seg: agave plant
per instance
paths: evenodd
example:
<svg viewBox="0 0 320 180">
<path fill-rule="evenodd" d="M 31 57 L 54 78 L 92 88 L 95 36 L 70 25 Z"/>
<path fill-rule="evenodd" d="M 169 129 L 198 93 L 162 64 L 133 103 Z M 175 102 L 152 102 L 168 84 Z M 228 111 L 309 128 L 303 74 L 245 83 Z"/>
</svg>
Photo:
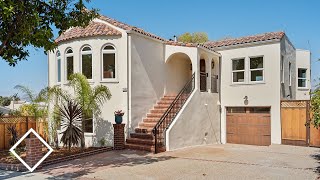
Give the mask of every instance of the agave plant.
<svg viewBox="0 0 320 180">
<path fill-rule="evenodd" d="M 64 145 L 64 146 L 68 146 L 69 151 L 71 150 L 71 146 L 79 145 L 81 139 L 82 133 L 81 127 L 82 115 L 82 108 L 78 103 L 71 100 L 66 101 L 62 106 L 59 106 L 59 115 L 61 116 L 62 120 L 62 124 L 61 124 L 63 132 L 62 131 L 63 136 L 62 136 L 61 140 Z"/>
<path fill-rule="evenodd" d="M 18 133 L 17 129 L 15 125 L 10 125 L 12 126 L 8 126 L 7 129 L 8 134 L 11 138 L 9 141 L 10 146 L 12 146 L 17 143 L 19 139 L 18 134 Z"/>
</svg>

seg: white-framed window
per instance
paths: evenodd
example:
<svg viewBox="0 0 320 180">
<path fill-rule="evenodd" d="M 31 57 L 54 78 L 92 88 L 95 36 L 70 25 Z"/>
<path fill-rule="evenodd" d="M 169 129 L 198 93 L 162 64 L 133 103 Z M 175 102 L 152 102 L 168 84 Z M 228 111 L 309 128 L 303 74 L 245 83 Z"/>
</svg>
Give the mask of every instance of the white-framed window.
<svg viewBox="0 0 320 180">
<path fill-rule="evenodd" d="M 90 116 L 85 116 L 84 121 L 85 126 L 84 131 L 86 133 L 90 134 L 94 133 L 94 118 L 93 114 Z"/>
<path fill-rule="evenodd" d="M 288 72 L 289 76 L 289 86 L 292 86 L 292 65 L 290 61 L 289 66 L 289 74 Z"/>
<path fill-rule="evenodd" d="M 116 68 L 117 70 L 116 54 L 116 50 L 114 46 L 110 44 L 108 44 L 104 46 L 102 50 L 102 78 L 103 80 L 114 79 L 117 77 L 117 73 Z"/>
<path fill-rule="evenodd" d="M 59 50 L 58 50 L 56 54 L 57 62 L 57 82 L 60 83 L 61 81 L 61 54 Z"/>
<path fill-rule="evenodd" d="M 245 81 L 245 59 L 243 58 L 241 59 L 233 59 L 232 62 L 232 83 L 244 83 Z"/>
<path fill-rule="evenodd" d="M 81 71 L 84 76 L 89 80 L 92 80 L 93 75 L 92 66 L 92 50 L 90 46 L 86 45 L 81 50 Z"/>
<path fill-rule="evenodd" d="M 303 68 L 298 68 L 298 87 L 301 88 L 307 88 L 307 69 Z"/>
<path fill-rule="evenodd" d="M 264 63 L 263 56 L 259 56 L 261 57 L 250 57 L 249 62 L 250 71 L 249 72 L 250 82 L 263 82 L 264 80 Z"/>
<path fill-rule="evenodd" d="M 74 63 L 73 50 L 70 48 L 69 47 L 66 51 L 65 55 L 65 59 L 66 63 L 65 61 L 66 67 L 65 65 L 66 69 L 66 80 L 70 80 L 70 74 L 71 76 L 74 72 Z"/>
<path fill-rule="evenodd" d="M 284 76 L 285 78 L 284 73 L 284 57 L 285 56 L 281 55 L 281 72 L 280 70 L 281 74 L 281 83 L 284 83 Z"/>
</svg>

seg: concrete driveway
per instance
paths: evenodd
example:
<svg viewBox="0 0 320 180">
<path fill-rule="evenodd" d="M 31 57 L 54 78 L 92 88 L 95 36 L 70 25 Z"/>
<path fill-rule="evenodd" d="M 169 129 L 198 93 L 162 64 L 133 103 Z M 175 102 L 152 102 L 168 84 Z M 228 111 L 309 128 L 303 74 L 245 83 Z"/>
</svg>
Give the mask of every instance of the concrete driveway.
<svg viewBox="0 0 320 180">
<path fill-rule="evenodd" d="M 318 169 L 320 157 L 320 149 L 316 148 L 288 146 L 282 145 L 273 145 L 268 147 L 264 147 L 226 144 L 227 145 L 211 145 L 184 149 L 171 152 L 167 152 L 155 155 L 136 151 L 125 150 L 123 151 L 114 151 L 55 165 L 46 167 L 34 173 L 21 173 L 0 171 L 0 179 L 21 179 L 25 180 L 46 179 L 238 179 L 302 179 L 316 179 L 318 176 Z"/>
</svg>

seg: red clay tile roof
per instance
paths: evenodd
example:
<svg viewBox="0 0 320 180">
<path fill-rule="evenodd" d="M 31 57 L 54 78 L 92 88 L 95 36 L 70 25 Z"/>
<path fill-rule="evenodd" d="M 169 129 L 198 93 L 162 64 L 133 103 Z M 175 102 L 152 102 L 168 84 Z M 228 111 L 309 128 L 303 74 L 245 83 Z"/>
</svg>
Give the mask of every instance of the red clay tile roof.
<svg viewBox="0 0 320 180">
<path fill-rule="evenodd" d="M 116 20 L 109 17 L 107 17 L 102 15 L 98 18 L 105 21 L 117 27 L 125 30 L 129 30 L 134 31 L 136 32 L 150 37 L 153 38 L 163 41 L 165 41 L 165 39 L 153 34 L 143 30 L 143 29 L 133 26 L 126 24 Z"/>
<path fill-rule="evenodd" d="M 166 41 L 166 44 L 169 45 L 178 46 L 193 47 L 202 47 L 212 51 L 216 52 L 214 49 L 204 44 L 198 43 L 186 43 L 180 42 L 170 41 Z"/>
<path fill-rule="evenodd" d="M 80 27 L 74 27 L 61 34 L 55 41 L 56 43 L 76 38 L 88 37 L 92 36 L 109 35 L 121 35 L 121 32 L 103 23 L 91 21 L 88 26 L 84 28 Z"/>
<path fill-rule="evenodd" d="M 243 37 L 231 39 L 229 39 L 218 41 L 211 41 L 204 43 L 208 46 L 212 48 L 223 47 L 235 45 L 251 43 L 255 42 L 259 42 L 271 40 L 278 39 L 282 39 L 282 37 L 286 34 L 283 32 L 268 32 L 270 33 L 266 33 L 257 35 Z"/>
<path fill-rule="evenodd" d="M 121 35 L 121 32 L 105 24 L 97 22 L 92 21 L 88 26 L 84 28 L 78 27 L 71 28 L 70 30 L 63 33 L 54 41 L 57 42 L 57 43 L 63 41 L 75 38 L 85 37 L 101 35 Z M 130 30 L 149 37 L 157 39 L 162 41 L 166 41 L 165 39 L 148 32 L 140 28 L 126 24 L 111 18 L 101 15 L 100 15 L 99 19 L 109 23 L 121 29 L 126 30 Z"/>
</svg>

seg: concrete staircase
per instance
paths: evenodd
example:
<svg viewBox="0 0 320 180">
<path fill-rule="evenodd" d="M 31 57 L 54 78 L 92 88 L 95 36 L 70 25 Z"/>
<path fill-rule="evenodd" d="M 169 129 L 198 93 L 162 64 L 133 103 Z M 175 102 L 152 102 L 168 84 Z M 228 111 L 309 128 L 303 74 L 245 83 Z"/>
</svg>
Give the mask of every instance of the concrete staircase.
<svg viewBox="0 0 320 180">
<path fill-rule="evenodd" d="M 143 120 L 138 126 L 139 127 L 135 128 L 135 132 L 134 133 L 130 133 L 130 137 L 126 141 L 126 148 L 129 149 L 142 150 L 147 151 L 154 152 L 154 137 L 152 133 L 152 131 L 155 126 L 166 111 L 174 99 L 175 99 L 176 95 L 166 95 L 158 101 Z M 160 151 L 165 151 L 165 149 L 160 149 Z"/>
</svg>

